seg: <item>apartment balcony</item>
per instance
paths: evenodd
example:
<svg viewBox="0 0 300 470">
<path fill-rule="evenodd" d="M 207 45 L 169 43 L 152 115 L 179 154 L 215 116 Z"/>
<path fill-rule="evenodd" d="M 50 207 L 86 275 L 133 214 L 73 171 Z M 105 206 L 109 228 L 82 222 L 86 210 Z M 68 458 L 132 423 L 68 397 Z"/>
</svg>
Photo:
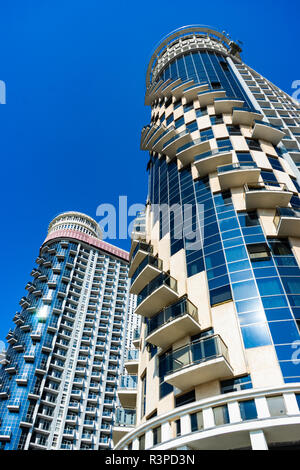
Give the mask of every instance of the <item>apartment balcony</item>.
<svg viewBox="0 0 300 470">
<path fill-rule="evenodd" d="M 65 421 L 67 424 L 71 424 L 75 425 L 77 423 L 78 419 L 77 415 L 73 414 L 70 414 L 66 415 Z M 69 406 L 70 408 L 70 405 Z"/>
<path fill-rule="evenodd" d="M 197 341 L 188 344 L 167 354 L 165 358 L 165 365 L 166 371 L 164 379 L 166 382 L 182 390 L 186 390 L 201 384 L 215 380 L 219 380 L 225 378 L 229 378 L 233 376 L 233 371 L 229 363 L 228 352 L 227 347 L 218 334 L 210 337 L 206 337 Z"/>
<path fill-rule="evenodd" d="M 117 390 L 118 397 L 123 408 L 135 408 L 136 404 L 137 392 L 137 387 L 138 377 L 135 375 L 126 375 L 121 377 L 120 384 Z"/>
<path fill-rule="evenodd" d="M 136 350 L 128 350 L 126 354 L 126 359 L 125 357 L 124 365 L 129 375 L 130 374 L 137 374 L 138 370 L 139 358 L 139 352 Z"/>
<path fill-rule="evenodd" d="M 140 341 L 140 329 L 138 328 L 139 329 L 135 329 L 133 333 L 133 338 L 132 343 L 135 348 L 139 349 Z"/>
<path fill-rule="evenodd" d="M 30 351 L 26 351 L 24 355 L 23 356 L 23 357 L 25 361 L 25 362 L 30 363 L 34 362 L 35 356 L 35 351 L 33 350 L 28 350 Z"/>
<path fill-rule="evenodd" d="M 186 130 L 183 131 L 179 133 L 178 133 L 165 142 L 162 148 L 162 153 L 166 155 L 169 159 L 170 160 L 174 158 L 176 154 L 178 148 L 192 141 L 192 138 L 190 132 Z"/>
<path fill-rule="evenodd" d="M 17 364 L 11 364 L 6 367 L 5 368 L 5 372 L 7 372 L 7 373 L 12 375 L 16 374 L 17 370 Z"/>
<path fill-rule="evenodd" d="M 176 157 L 180 160 L 182 166 L 185 166 L 193 162 L 194 162 L 195 157 L 204 153 L 211 151 L 210 142 L 209 140 L 202 140 L 199 138 L 185 144 L 177 149 Z"/>
<path fill-rule="evenodd" d="M 163 148 L 164 143 L 170 139 L 171 138 L 175 136 L 177 132 L 174 126 L 170 126 L 156 139 L 153 141 L 152 148 L 148 149 L 158 153 L 161 153 Z"/>
<path fill-rule="evenodd" d="M 216 115 L 221 114 L 231 114 L 234 107 L 238 108 L 243 107 L 244 103 L 243 101 L 234 98 L 230 98 L 225 97 L 221 98 L 216 98 L 214 101 L 215 113 Z"/>
<path fill-rule="evenodd" d="M 183 96 L 183 91 L 187 89 L 189 87 L 194 85 L 194 80 L 186 80 L 182 82 L 179 78 L 180 81 L 174 82 L 172 82 L 171 94 L 174 96 L 176 100 L 177 100 Z"/>
<path fill-rule="evenodd" d="M 34 330 L 36 331 L 32 331 L 30 335 L 31 339 L 36 342 L 40 341 L 42 336 L 42 332 L 39 330 Z"/>
<path fill-rule="evenodd" d="M 161 273 L 163 266 L 162 261 L 158 258 L 151 255 L 147 255 L 136 269 L 134 273 L 132 274 L 131 279 L 131 283 L 130 292 L 134 294 L 138 294 L 145 286 L 157 276 Z"/>
<path fill-rule="evenodd" d="M 219 166 L 217 169 L 219 180 L 220 185 L 222 189 L 226 189 L 234 187 L 243 187 L 247 184 L 252 183 L 257 183 L 259 179 L 261 170 L 262 169 L 258 168 L 254 162 L 245 162 L 243 163 L 235 163 L 227 165 Z"/>
<path fill-rule="evenodd" d="M 288 205 L 293 194 L 292 192 L 288 190 L 287 186 L 283 183 L 276 186 L 269 184 L 260 182 L 258 183 L 245 185 L 245 197 L 246 209 L 249 210 L 260 208 L 269 209 L 274 208 L 278 206 L 286 207 Z"/>
<path fill-rule="evenodd" d="M 270 124 L 268 122 L 255 120 L 254 122 L 254 126 L 252 134 L 252 138 L 255 139 L 259 139 L 270 142 L 271 143 L 275 146 L 278 144 L 285 135 L 285 133 L 277 127 Z"/>
<path fill-rule="evenodd" d="M 289 207 L 276 207 L 276 213 L 274 219 L 274 224 L 277 230 L 277 236 L 284 237 L 300 237 L 300 211 Z"/>
<path fill-rule="evenodd" d="M 135 313 L 143 316 L 150 317 L 154 316 L 158 312 L 165 307 L 174 302 L 178 299 L 177 286 L 177 281 L 166 273 L 162 272 L 156 277 L 152 280 L 149 283 L 139 294 L 137 300 L 137 305 Z"/>
<path fill-rule="evenodd" d="M 24 323 L 24 324 L 20 326 L 20 328 L 23 332 L 27 332 L 31 330 L 31 325 L 28 323 Z"/>
<path fill-rule="evenodd" d="M 7 409 L 11 412 L 19 412 L 21 403 L 21 401 L 17 399 L 15 400 L 9 401 L 7 404 Z"/>
<path fill-rule="evenodd" d="M 232 124 L 235 125 L 242 125 L 251 126 L 253 125 L 255 121 L 261 120 L 264 116 L 259 112 L 254 112 L 247 109 L 233 107 L 232 120 Z"/>
<path fill-rule="evenodd" d="M 196 168 L 200 176 L 204 176 L 216 171 L 218 166 L 226 165 L 232 163 L 232 150 L 226 150 L 225 151 L 219 150 L 211 150 L 213 151 L 206 152 L 195 157 L 194 165 Z"/>
<path fill-rule="evenodd" d="M 199 333 L 201 329 L 198 320 L 197 309 L 187 298 L 183 298 L 166 308 L 148 320 L 147 325 L 147 334 L 146 341 L 158 347 L 165 348 L 174 343 L 185 336 L 191 336 Z"/>
<path fill-rule="evenodd" d="M 2 386 L 4 385 L 0 386 L 0 398 L 3 399 L 7 399 L 9 397 L 10 393 L 10 391 L 9 386 Z"/>
<path fill-rule="evenodd" d="M 198 84 L 200 83 L 193 84 L 187 87 L 186 88 L 187 84 L 186 82 L 182 95 L 186 98 L 186 102 L 188 102 L 195 99 L 200 96 L 204 98 L 204 96 L 209 90 L 208 84 Z"/>
<path fill-rule="evenodd" d="M 116 417 L 115 422 L 113 428 L 113 440 L 115 446 L 128 432 L 132 431 L 136 423 L 136 410 L 118 408 L 116 413 Z"/>
<path fill-rule="evenodd" d="M 23 375 L 18 375 L 16 378 L 16 383 L 20 386 L 27 386 L 28 380 L 28 375 L 26 374 L 21 374 Z"/>
<path fill-rule="evenodd" d="M 160 126 L 154 125 L 153 125 L 144 140 L 141 144 L 141 149 L 143 150 L 147 150 L 151 149 L 154 142 L 158 140 L 165 130 L 165 126 L 159 125 Z"/>
<path fill-rule="evenodd" d="M 0 428 L 0 441 L 2 441 L 9 442 L 11 438 L 12 434 L 12 430 L 11 427 Z"/>
</svg>

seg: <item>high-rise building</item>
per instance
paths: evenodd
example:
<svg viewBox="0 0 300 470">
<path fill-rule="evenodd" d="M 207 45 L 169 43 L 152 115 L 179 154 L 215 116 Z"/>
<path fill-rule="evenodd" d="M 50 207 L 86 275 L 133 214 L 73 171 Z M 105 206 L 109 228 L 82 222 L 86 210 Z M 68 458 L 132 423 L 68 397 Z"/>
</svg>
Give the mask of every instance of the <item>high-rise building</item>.
<svg viewBox="0 0 300 470">
<path fill-rule="evenodd" d="M 147 71 L 145 104 L 151 106 L 151 122 L 142 131 L 141 147 L 149 152 L 149 186 L 145 217 L 145 232 L 132 242 L 130 260 L 131 293 L 138 295 L 136 313 L 143 318 L 139 342 L 139 362 L 136 375 L 125 391 L 120 388 L 118 394 L 137 411 L 135 424 L 123 418 L 124 428 L 116 426 L 114 432 L 115 449 L 265 449 L 275 447 L 300 449 L 300 206 L 298 177 L 300 109 L 295 101 L 245 64 L 240 57 L 241 48 L 225 35 L 206 27 L 190 26 L 176 30 L 161 41 L 153 53 Z"/>
<path fill-rule="evenodd" d="M 0 366 L 0 445 L 1 449 L 106 449 L 111 447 L 112 431 L 117 401 L 116 391 L 123 364 L 128 303 L 128 253 L 101 240 L 101 232 L 97 223 L 86 215 L 76 212 L 67 212 L 58 216 L 50 223 L 47 237 L 40 250 L 36 266 L 31 273 L 33 280 L 26 285 L 28 293 L 20 302 L 22 310 L 14 315 L 15 329 L 10 331 L 7 337 L 9 346 L 4 359 L 4 365 Z"/>
</svg>

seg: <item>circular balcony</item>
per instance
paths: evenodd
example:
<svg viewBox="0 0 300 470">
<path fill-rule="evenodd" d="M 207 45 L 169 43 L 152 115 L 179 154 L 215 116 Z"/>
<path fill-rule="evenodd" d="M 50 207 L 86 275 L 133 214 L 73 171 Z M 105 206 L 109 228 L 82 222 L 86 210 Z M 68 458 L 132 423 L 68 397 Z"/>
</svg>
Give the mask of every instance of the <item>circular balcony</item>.
<svg viewBox="0 0 300 470">
<path fill-rule="evenodd" d="M 115 447 L 116 450 L 126 449 L 130 443 L 133 450 L 139 450 L 139 437 L 145 435 L 146 449 L 164 450 L 179 449 L 211 450 L 250 449 L 267 449 L 269 445 L 299 442 L 300 428 L 300 384 L 295 383 L 274 387 L 255 389 L 249 389 L 216 396 L 184 405 L 152 419 L 140 425 L 126 434 Z M 153 440 L 153 430 L 157 431 L 160 427 L 160 441 L 154 447 Z M 176 420 L 180 422 L 180 426 L 174 426 Z"/>
</svg>

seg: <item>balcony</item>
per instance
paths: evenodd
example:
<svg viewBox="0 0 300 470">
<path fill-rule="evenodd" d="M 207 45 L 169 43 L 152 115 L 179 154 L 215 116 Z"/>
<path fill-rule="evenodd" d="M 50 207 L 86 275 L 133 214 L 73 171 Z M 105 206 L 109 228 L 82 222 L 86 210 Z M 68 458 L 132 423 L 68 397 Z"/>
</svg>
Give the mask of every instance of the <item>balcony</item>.
<svg viewBox="0 0 300 470">
<path fill-rule="evenodd" d="M 289 207 L 285 208 L 286 207 L 276 207 L 276 213 L 274 219 L 274 224 L 277 230 L 277 236 L 288 237 L 300 237 L 300 211 Z"/>
<path fill-rule="evenodd" d="M 190 301 L 185 298 L 182 298 L 177 302 L 166 308 L 150 319 L 148 319 L 147 328 L 147 334 L 146 341 L 158 347 L 165 348 L 174 343 L 183 337 L 194 335 L 200 332 L 200 326 L 197 317 L 197 309 Z"/>
<path fill-rule="evenodd" d="M 281 140 L 285 135 L 285 133 L 277 127 L 272 125 L 267 122 L 255 120 L 254 122 L 254 126 L 252 136 L 253 139 L 259 139 L 270 142 L 274 145 L 276 146 Z"/>
<path fill-rule="evenodd" d="M 251 109 L 246 109 L 234 107 L 233 109 L 232 120 L 232 124 L 235 125 L 241 125 L 252 126 L 255 120 L 261 120 L 264 116 L 257 111 L 255 112 L 249 110 Z"/>
<path fill-rule="evenodd" d="M 16 378 L 16 383 L 21 386 L 27 386 L 28 380 L 28 375 L 26 374 L 21 374 L 23 375 L 18 375 Z"/>
<path fill-rule="evenodd" d="M 134 294 L 138 294 L 143 288 L 157 276 L 161 273 L 163 266 L 162 261 L 158 258 L 151 255 L 147 255 L 131 276 L 131 281 L 130 292 Z"/>
<path fill-rule="evenodd" d="M 162 148 L 162 151 L 169 159 L 170 160 L 174 158 L 176 154 L 178 148 L 192 141 L 192 138 L 190 132 L 186 130 L 183 131 L 179 133 L 178 133 L 172 137 L 166 142 L 165 143 Z"/>
<path fill-rule="evenodd" d="M 171 92 L 172 94 L 175 98 L 177 100 L 183 96 L 183 91 L 188 89 L 187 88 L 187 87 L 195 85 L 193 80 L 186 80 L 182 82 L 181 79 L 177 84 L 174 82 L 172 82 L 172 87 Z"/>
<path fill-rule="evenodd" d="M 164 380 L 168 383 L 182 390 L 185 390 L 210 381 L 233 377 L 233 371 L 229 363 L 227 347 L 218 334 L 213 336 L 206 337 L 175 350 L 166 355 L 165 360 L 166 373 Z"/>
<path fill-rule="evenodd" d="M 201 140 L 201 138 L 192 141 L 178 148 L 176 156 L 180 161 L 183 166 L 185 166 L 193 162 L 194 162 L 194 157 L 195 157 L 204 153 L 207 152 L 211 151 L 210 142 L 209 140 Z"/>
<path fill-rule="evenodd" d="M 134 347 L 138 349 L 140 344 L 140 329 L 138 328 L 139 329 L 135 329 L 133 333 L 133 338 L 132 343 Z"/>
<path fill-rule="evenodd" d="M 11 412 L 19 412 L 21 403 L 22 402 L 18 399 L 10 401 L 9 401 L 7 405 L 7 409 Z"/>
<path fill-rule="evenodd" d="M 137 298 L 137 306 L 135 312 L 136 313 L 150 318 L 162 309 L 178 299 L 177 286 L 177 281 L 166 273 L 162 272 L 147 285 L 139 294 Z"/>
<path fill-rule="evenodd" d="M 216 171 L 218 166 L 220 166 L 232 163 L 232 150 L 221 151 L 217 150 L 211 150 L 213 151 L 206 152 L 195 157 L 194 167 L 195 166 L 200 176 L 204 176 L 208 174 Z"/>
<path fill-rule="evenodd" d="M 165 130 L 164 131 L 157 139 L 155 139 L 152 145 L 152 148 L 148 149 L 159 153 L 161 153 L 162 152 L 163 144 L 172 137 L 174 137 L 175 136 L 177 131 L 173 125 Z"/>
<path fill-rule="evenodd" d="M 204 96 L 205 92 L 208 92 L 208 85 L 206 84 L 201 84 L 197 83 L 190 86 L 186 88 L 187 83 L 185 84 L 185 88 L 183 91 L 183 97 L 185 97 L 187 102 L 193 100 L 197 98 L 199 94 L 203 96 Z"/>
<path fill-rule="evenodd" d="M 249 210 L 260 208 L 268 209 L 277 207 L 278 206 L 282 206 L 286 207 L 288 205 L 293 194 L 287 187 L 284 183 L 279 183 L 279 186 L 275 186 L 271 184 L 260 182 L 258 183 L 245 185 L 245 197 L 246 209 Z"/>
<path fill-rule="evenodd" d="M 123 438 L 128 432 L 132 431 L 136 423 L 136 410 L 118 408 L 116 414 L 116 418 L 113 429 L 113 440 L 115 446 L 119 440 Z"/>
<path fill-rule="evenodd" d="M 137 374 L 138 370 L 139 358 L 139 352 L 136 350 L 128 350 L 126 356 L 124 364 L 128 374 Z"/>
<path fill-rule="evenodd" d="M 242 187 L 246 184 L 253 183 L 257 183 L 259 179 L 261 170 L 257 167 L 255 163 L 251 162 L 245 162 L 243 163 L 235 163 L 227 165 L 219 166 L 217 169 L 219 180 L 220 185 L 222 189 L 226 189 L 234 187 Z"/>
<path fill-rule="evenodd" d="M 225 97 L 226 94 L 224 90 L 220 90 L 214 89 L 216 90 L 210 89 L 212 90 L 205 91 L 201 93 L 198 94 L 198 98 L 200 103 L 200 106 L 203 107 L 213 104 L 215 99 Z"/>
<path fill-rule="evenodd" d="M 2 429 L 0 429 L 0 441 L 10 441 L 12 433 L 12 431 L 11 427 L 6 427 Z"/>
<path fill-rule="evenodd" d="M 135 375 L 126 375 L 121 377 L 120 384 L 117 390 L 118 397 L 123 408 L 135 408 L 136 404 L 137 392 L 137 387 L 138 377 Z"/>
<path fill-rule="evenodd" d="M 232 113 L 232 111 L 233 107 L 234 107 L 238 108 L 243 106 L 244 102 L 240 100 L 233 98 L 229 98 L 225 97 L 223 98 L 216 98 L 214 102 L 215 112 L 216 115 L 221 114 L 227 114 Z"/>
</svg>

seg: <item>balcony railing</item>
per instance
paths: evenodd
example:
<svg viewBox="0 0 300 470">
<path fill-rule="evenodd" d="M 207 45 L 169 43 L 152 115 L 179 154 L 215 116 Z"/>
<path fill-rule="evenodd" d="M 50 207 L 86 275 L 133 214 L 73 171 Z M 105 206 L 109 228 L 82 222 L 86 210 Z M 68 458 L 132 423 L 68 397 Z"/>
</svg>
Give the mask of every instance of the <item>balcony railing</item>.
<svg viewBox="0 0 300 470">
<path fill-rule="evenodd" d="M 121 378 L 119 386 L 120 389 L 135 389 L 137 388 L 138 378 L 136 375 L 123 375 L 125 376 L 121 376 Z"/>
<path fill-rule="evenodd" d="M 175 350 L 165 355 L 165 374 L 168 375 L 190 366 L 211 360 L 223 356 L 228 362 L 228 351 L 227 347 L 219 335 L 214 335 L 196 341 Z"/>
<path fill-rule="evenodd" d="M 134 426 L 136 423 L 136 410 L 128 409 L 118 408 L 116 412 L 116 415 L 115 426 Z"/>
<path fill-rule="evenodd" d="M 141 263 L 137 268 L 133 274 L 131 278 L 132 285 L 138 276 L 145 268 L 147 266 L 153 267 L 158 269 L 161 270 L 162 270 L 163 265 L 162 260 L 151 255 L 148 255 Z"/>
<path fill-rule="evenodd" d="M 157 289 L 163 285 L 168 287 L 172 289 L 173 291 L 177 292 L 177 281 L 166 273 L 164 273 L 164 272 L 160 274 L 155 278 L 141 291 L 137 297 L 137 306 Z"/>
<path fill-rule="evenodd" d="M 197 320 L 197 309 L 188 299 L 184 298 L 168 307 L 165 308 L 160 312 L 152 318 L 148 319 L 147 328 L 147 336 L 148 336 L 155 331 L 165 324 L 174 320 L 182 316 L 187 314 L 191 316 L 195 320 Z"/>
</svg>

